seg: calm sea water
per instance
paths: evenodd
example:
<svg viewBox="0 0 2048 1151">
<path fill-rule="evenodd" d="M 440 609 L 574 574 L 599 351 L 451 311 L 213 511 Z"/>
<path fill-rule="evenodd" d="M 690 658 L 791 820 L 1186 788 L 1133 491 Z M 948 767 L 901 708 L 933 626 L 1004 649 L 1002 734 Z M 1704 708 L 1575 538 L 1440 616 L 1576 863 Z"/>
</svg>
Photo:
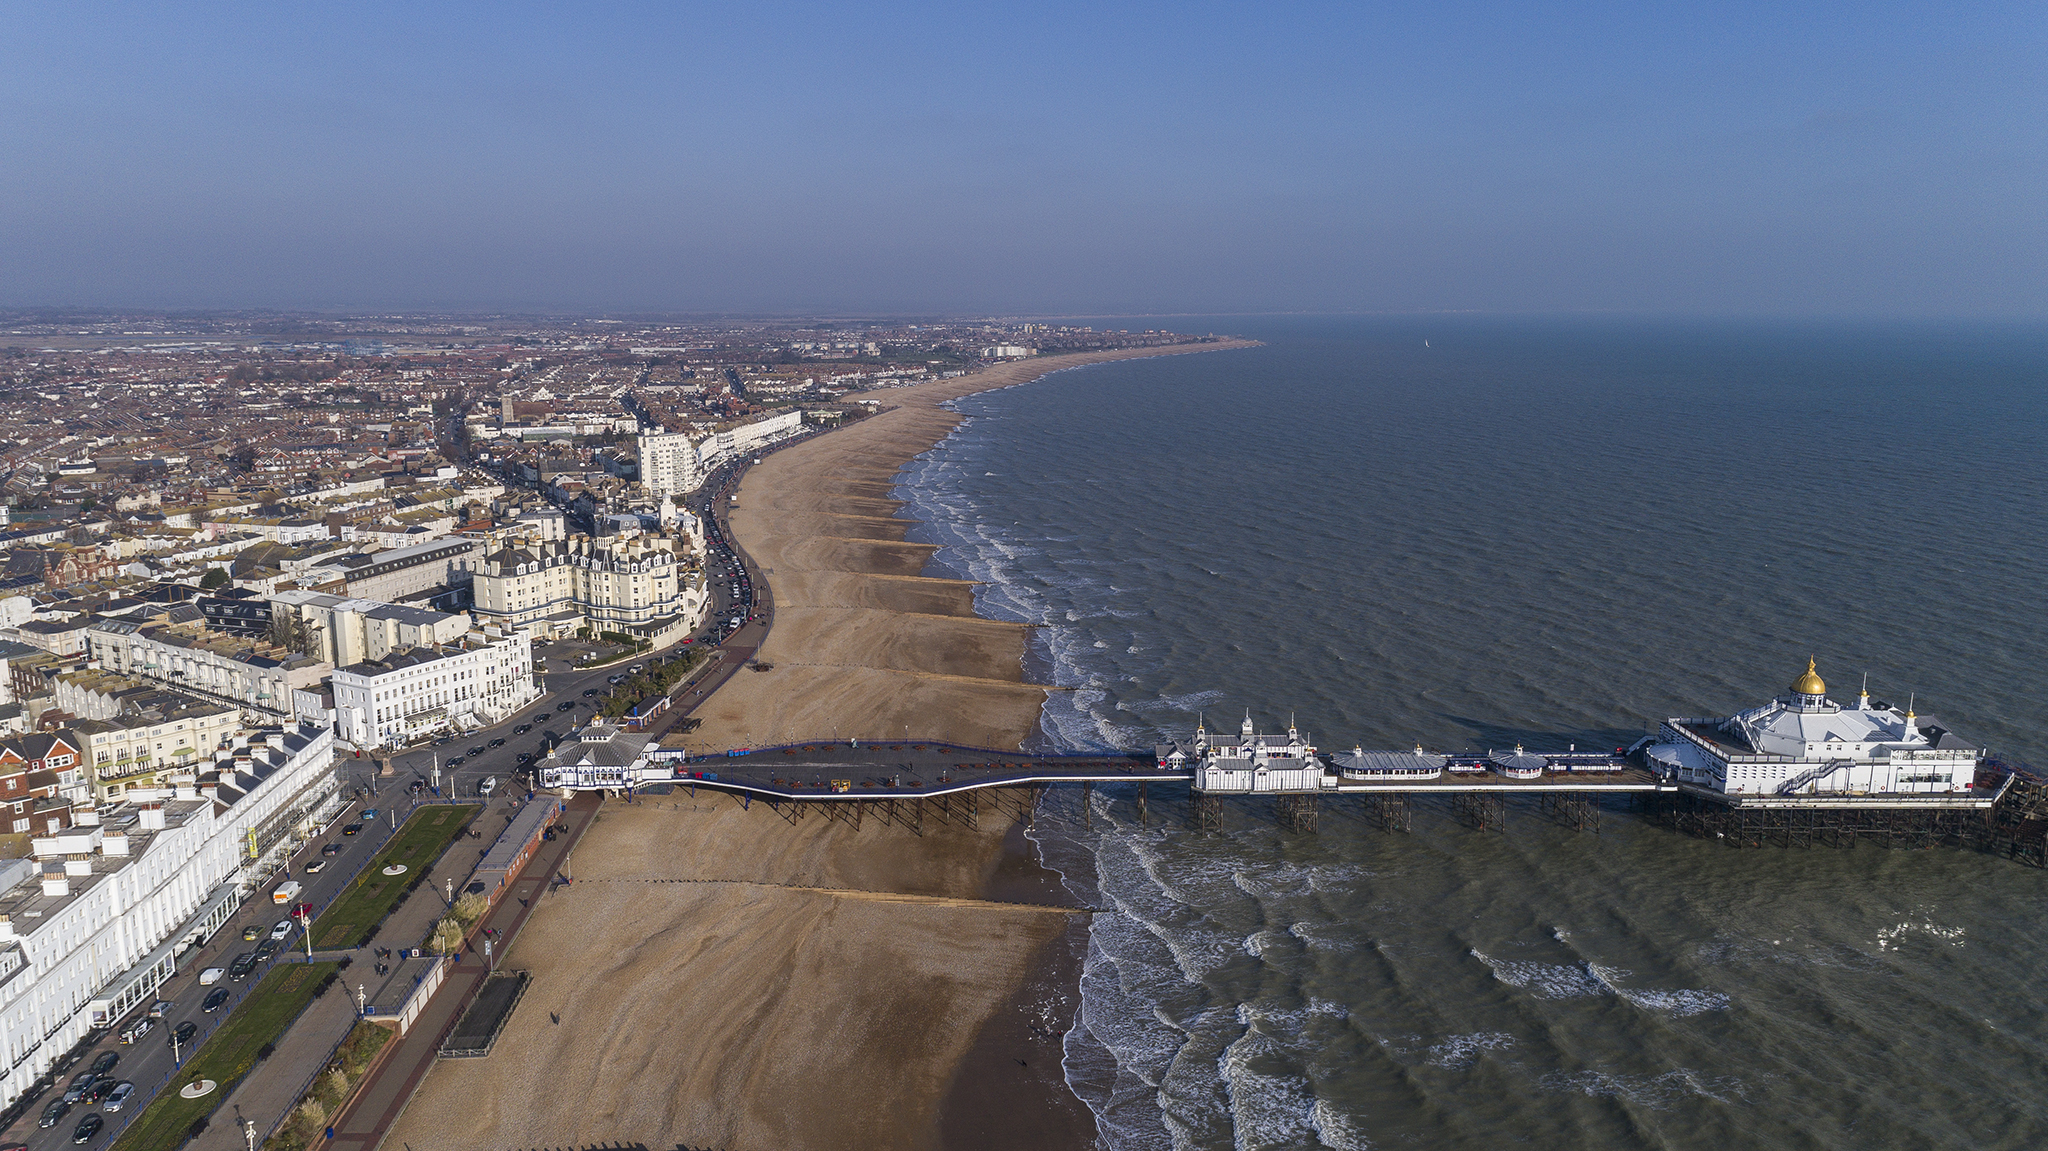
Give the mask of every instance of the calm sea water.
<svg viewBox="0 0 2048 1151">
<path fill-rule="evenodd" d="M 1058 748 L 1139 747 L 1197 722 L 1284 728 L 1291 714 L 1325 747 L 1613 746 L 1669 714 L 1723 714 L 1779 693 L 1813 655 L 1838 698 L 1861 684 L 2022 759 L 2048 752 L 2041 572 L 2048 568 L 2048 339 L 2037 329 L 1717 326 L 1412 319 L 1180 320 L 1170 326 L 1255 334 L 1265 348 L 1089 367 L 959 403 L 969 421 L 903 477 L 939 567 L 980 580 L 984 614 L 1044 624 L 1032 671 L 1065 688 L 1047 707 L 1040 740 Z M 1317 836 L 1282 833 L 1259 800 L 1232 807 L 1224 834 L 1189 831 L 1184 802 L 1113 791 L 1056 799 L 1037 834 L 1044 857 L 1098 905 L 1066 1069 L 1112 1147 L 2036 1147 L 2048 1144 L 2048 1003 L 2041 987 L 2048 874 L 1961 851 L 1736 851 L 1653 828 L 1616 806 L 1592 836 L 1515 809 L 1505 833 L 1467 831 L 1446 810 L 1421 808 L 1411 834 L 1380 832 L 1333 802 Z"/>
</svg>

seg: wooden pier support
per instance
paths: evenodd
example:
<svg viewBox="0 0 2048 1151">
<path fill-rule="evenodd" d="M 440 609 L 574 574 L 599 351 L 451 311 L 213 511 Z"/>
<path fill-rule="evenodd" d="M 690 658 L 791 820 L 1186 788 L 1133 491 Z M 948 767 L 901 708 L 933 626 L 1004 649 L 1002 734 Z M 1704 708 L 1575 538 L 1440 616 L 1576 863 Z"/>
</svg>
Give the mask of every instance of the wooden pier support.
<svg viewBox="0 0 2048 1151">
<path fill-rule="evenodd" d="M 1368 816 L 1382 831 L 1410 832 L 1412 827 L 1412 811 L 1409 794 L 1404 791 L 1370 796 L 1365 800 Z"/>
<path fill-rule="evenodd" d="M 1092 829 L 1092 782 L 1082 782 L 1082 813 L 1084 817 L 1084 828 Z"/>
<path fill-rule="evenodd" d="M 1505 830 L 1506 800 L 1503 794 L 1496 792 L 1460 792 L 1453 794 L 1452 803 L 1453 811 L 1462 822 L 1477 830 Z"/>
<path fill-rule="evenodd" d="M 1223 801 L 1221 797 L 1202 793 L 1192 793 L 1190 807 L 1191 824 L 1198 830 L 1205 832 L 1219 832 L 1223 830 Z"/>
<path fill-rule="evenodd" d="M 1320 796 L 1316 792 L 1276 795 L 1276 814 L 1281 825 L 1286 829 L 1298 832 L 1316 833 L 1318 829 L 1319 803 Z"/>
<path fill-rule="evenodd" d="M 1545 792 L 1540 798 L 1540 809 L 1560 823 L 1577 831 L 1591 831 L 1597 833 L 1599 829 L 1599 808 L 1597 799 L 1581 793 L 1567 792 Z"/>
</svg>

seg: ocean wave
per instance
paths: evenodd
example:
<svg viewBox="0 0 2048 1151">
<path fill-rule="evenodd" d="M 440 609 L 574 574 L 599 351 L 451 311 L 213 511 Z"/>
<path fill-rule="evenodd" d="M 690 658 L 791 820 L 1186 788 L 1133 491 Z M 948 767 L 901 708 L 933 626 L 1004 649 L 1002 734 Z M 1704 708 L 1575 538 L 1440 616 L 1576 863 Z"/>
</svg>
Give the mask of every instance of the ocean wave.
<svg viewBox="0 0 2048 1151">
<path fill-rule="evenodd" d="M 1632 975 L 1630 971 L 1591 963 L 1567 964 L 1498 960 L 1474 949 L 1469 952 L 1487 966 L 1499 982 L 1530 991 L 1544 999 L 1567 999 L 1612 996 L 1647 1010 L 1680 1017 L 1730 1009 L 1731 997 L 1718 992 L 1695 989 L 1670 990 L 1627 988 L 1618 985 Z"/>
</svg>

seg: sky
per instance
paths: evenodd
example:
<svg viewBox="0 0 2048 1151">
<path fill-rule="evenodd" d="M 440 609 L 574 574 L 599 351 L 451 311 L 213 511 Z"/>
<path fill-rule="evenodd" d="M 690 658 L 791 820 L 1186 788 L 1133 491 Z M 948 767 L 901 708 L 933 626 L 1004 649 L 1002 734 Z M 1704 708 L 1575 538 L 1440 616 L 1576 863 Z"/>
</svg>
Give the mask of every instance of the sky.
<svg viewBox="0 0 2048 1151">
<path fill-rule="evenodd" d="M 0 8 L 0 304 L 23 306 L 1008 314 L 1457 311 L 2039 319 L 2048 310 L 2048 4 L 1582 3 L 904 4 L 86 4 L 16 1 Z"/>
</svg>

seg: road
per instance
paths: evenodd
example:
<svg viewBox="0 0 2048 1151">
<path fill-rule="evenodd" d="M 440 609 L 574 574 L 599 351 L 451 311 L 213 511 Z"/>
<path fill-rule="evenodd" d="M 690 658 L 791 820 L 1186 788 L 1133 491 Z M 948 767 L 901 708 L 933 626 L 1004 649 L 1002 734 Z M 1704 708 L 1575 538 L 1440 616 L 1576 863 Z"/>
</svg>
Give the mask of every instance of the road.
<svg viewBox="0 0 2048 1151">
<path fill-rule="evenodd" d="M 771 611 L 755 566 L 732 542 L 726 516 L 740 477 L 752 458 L 742 458 L 713 471 L 700 491 L 698 510 L 704 514 L 712 605 L 704 632 L 669 647 L 598 667 L 578 667 L 574 657 L 594 647 L 567 641 L 535 644 L 536 675 L 546 690 L 540 699 L 498 725 L 392 756 L 392 775 L 382 776 L 373 757 L 345 757 L 336 766 L 351 803 L 300 851 L 282 874 L 305 885 L 298 899 L 322 909 L 347 886 L 403 820 L 416 794 L 431 795 L 437 782 L 445 797 L 475 800 L 485 778 L 499 780 L 488 806 L 508 805 L 528 753 L 535 759 L 593 715 L 611 680 L 638 664 L 716 645 L 712 661 L 678 689 L 677 704 L 655 728 L 666 731 L 748 661 L 766 635 Z M 193 1047 L 229 1016 L 277 958 L 274 954 L 242 980 L 221 980 L 231 998 L 211 1013 L 202 1009 L 209 989 L 198 986 L 198 974 L 209 967 L 228 967 L 238 955 L 258 949 L 287 910 L 267 898 L 273 882 L 258 892 L 201 947 L 180 957 L 177 972 L 157 994 L 174 1005 L 136 1044 L 119 1044 L 118 1035 L 145 1014 L 146 1007 L 119 1021 L 0 1138 L 24 1143 L 33 1151 L 70 1147 L 73 1130 L 87 1114 L 103 1113 L 108 1123 L 90 1143 L 102 1147 L 170 1081 L 177 1065 L 167 1038 L 180 1022 L 194 1023 Z M 50 1129 L 36 1127 L 43 1109 L 74 1076 L 105 1050 L 120 1055 L 110 1077 L 135 1083 L 136 1091 L 118 1114 L 76 1104 Z M 375 821 L 346 836 L 341 832 L 373 809 Z M 304 946 L 304 934 L 296 931 L 279 950 Z M 322 856 L 326 844 L 339 844 L 339 854 Z M 256 928 L 259 939 L 244 941 L 244 929 Z M 777 449 L 810 437 L 804 435 L 773 446 Z"/>
</svg>

